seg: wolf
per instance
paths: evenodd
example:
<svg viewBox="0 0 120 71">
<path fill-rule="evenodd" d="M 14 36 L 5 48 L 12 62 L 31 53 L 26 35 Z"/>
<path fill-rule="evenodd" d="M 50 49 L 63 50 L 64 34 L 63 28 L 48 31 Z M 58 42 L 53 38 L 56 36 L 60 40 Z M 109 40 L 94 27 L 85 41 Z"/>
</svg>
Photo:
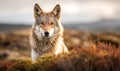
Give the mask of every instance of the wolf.
<svg viewBox="0 0 120 71">
<path fill-rule="evenodd" d="M 31 53 L 31 57 L 33 61 L 35 61 L 39 58 L 38 57 L 42 56 L 42 55 L 47 53 L 51 53 L 56 55 L 64 53 L 69 53 L 67 48 L 65 44 L 64 45 L 63 32 L 64 30 L 62 25 L 60 21 L 61 9 L 60 5 L 58 3 L 55 7 L 51 12 L 47 12 L 43 11 L 39 5 L 39 4 L 36 3 L 34 6 L 34 14 L 35 22 L 32 26 L 30 37 Z"/>
</svg>

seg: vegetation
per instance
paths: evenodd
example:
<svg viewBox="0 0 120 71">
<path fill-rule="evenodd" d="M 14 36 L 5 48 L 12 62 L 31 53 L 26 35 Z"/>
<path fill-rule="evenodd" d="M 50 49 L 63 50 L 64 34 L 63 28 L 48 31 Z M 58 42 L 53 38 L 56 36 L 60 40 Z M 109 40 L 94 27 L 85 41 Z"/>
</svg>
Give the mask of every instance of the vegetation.
<svg viewBox="0 0 120 71">
<path fill-rule="evenodd" d="M 71 30 L 67 30 L 66 29 L 64 38 L 70 52 L 69 54 L 63 54 L 56 56 L 52 54 L 46 54 L 39 58 L 36 62 L 32 62 L 30 58 L 30 47 L 28 46 L 29 42 L 28 38 L 28 34 L 23 34 L 27 31 L 20 31 L 20 33 L 19 34 L 15 32 L 7 34 L 8 35 L 4 34 L 0 36 L 0 71 L 120 71 L 120 33 L 112 33 L 108 32 L 102 33 L 91 33 L 76 31 Z M 7 54 L 6 58 L 3 53 L 5 53 Z M 7 42 L 8 43 L 4 45 L 5 42 Z M 21 43 L 23 45 L 17 45 Z M 15 35 L 14 36 L 14 37 L 11 36 Z M 67 36 L 66 34 L 67 31 Z M 28 52 L 25 51 L 27 50 Z M 20 38 L 20 42 L 19 40 Z M 9 42 L 9 46 L 8 44 Z M 3 58 L 4 56 L 4 60 Z"/>
</svg>

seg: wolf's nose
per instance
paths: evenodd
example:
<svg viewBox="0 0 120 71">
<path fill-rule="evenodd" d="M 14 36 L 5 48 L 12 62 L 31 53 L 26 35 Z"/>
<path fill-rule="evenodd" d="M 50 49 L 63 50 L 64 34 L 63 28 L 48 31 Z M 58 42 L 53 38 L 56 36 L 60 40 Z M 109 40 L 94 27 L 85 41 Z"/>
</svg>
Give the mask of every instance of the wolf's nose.
<svg viewBox="0 0 120 71">
<path fill-rule="evenodd" d="M 49 32 L 46 32 L 44 33 L 47 38 L 49 36 Z"/>
</svg>

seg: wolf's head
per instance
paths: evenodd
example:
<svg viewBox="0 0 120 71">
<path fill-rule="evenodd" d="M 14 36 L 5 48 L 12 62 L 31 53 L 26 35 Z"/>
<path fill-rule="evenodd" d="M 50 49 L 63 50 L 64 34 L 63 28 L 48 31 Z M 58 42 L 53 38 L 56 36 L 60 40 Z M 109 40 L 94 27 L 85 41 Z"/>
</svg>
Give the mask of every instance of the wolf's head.
<svg viewBox="0 0 120 71">
<path fill-rule="evenodd" d="M 35 3 L 34 10 L 35 24 L 33 26 L 33 30 L 37 36 L 38 35 L 40 37 L 50 38 L 51 37 L 58 33 L 62 33 L 63 28 L 62 27 L 60 22 L 59 21 L 61 10 L 60 6 L 61 5 L 57 4 L 54 9 L 50 12 L 44 12 L 37 3 L 36 5 Z"/>
</svg>

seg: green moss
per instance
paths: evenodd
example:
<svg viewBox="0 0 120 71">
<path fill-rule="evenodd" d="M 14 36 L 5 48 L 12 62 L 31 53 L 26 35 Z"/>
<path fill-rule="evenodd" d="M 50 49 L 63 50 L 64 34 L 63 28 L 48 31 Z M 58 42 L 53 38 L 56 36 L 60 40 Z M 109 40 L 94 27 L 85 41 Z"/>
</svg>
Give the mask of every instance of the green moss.
<svg viewBox="0 0 120 71">
<path fill-rule="evenodd" d="M 31 71 L 53 71 L 51 68 L 51 67 L 53 63 L 52 61 L 55 59 L 55 56 L 50 54 L 46 54 L 48 55 L 45 55 L 41 57 L 36 61 L 38 62 L 33 63 L 33 65 L 31 67 Z"/>
</svg>

